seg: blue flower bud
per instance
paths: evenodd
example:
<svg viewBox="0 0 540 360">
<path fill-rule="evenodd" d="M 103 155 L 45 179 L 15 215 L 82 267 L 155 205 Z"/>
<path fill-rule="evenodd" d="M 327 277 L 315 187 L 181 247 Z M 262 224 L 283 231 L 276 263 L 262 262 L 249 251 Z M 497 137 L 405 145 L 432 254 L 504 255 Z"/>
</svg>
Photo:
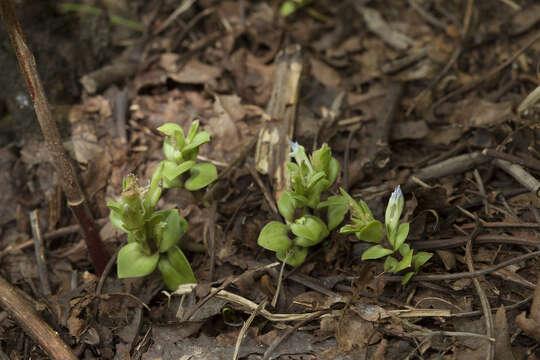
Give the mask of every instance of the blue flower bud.
<svg viewBox="0 0 540 360">
<path fill-rule="evenodd" d="M 400 186 L 398 185 L 395 190 L 392 194 L 390 198 L 386 209 L 385 218 L 385 222 L 387 229 L 388 235 L 393 232 L 397 229 L 404 205 L 404 198 Z"/>
</svg>

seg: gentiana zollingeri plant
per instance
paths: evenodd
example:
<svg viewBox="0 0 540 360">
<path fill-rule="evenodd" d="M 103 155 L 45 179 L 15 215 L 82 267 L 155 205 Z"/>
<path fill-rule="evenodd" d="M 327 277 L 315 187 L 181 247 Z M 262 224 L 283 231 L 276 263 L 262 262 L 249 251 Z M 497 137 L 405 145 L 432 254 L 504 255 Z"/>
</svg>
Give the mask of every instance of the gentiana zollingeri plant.
<svg viewBox="0 0 540 360">
<path fill-rule="evenodd" d="M 157 267 L 167 287 L 171 290 L 175 290 L 182 284 L 196 283 L 195 277 L 188 261 L 179 246 L 182 237 L 187 231 L 189 226 L 186 220 L 180 216 L 177 209 L 154 210 L 162 193 L 162 186 L 168 188 L 184 186 L 188 190 L 193 191 L 203 188 L 217 178 L 217 171 L 213 164 L 196 162 L 199 146 L 211 139 L 206 131 L 198 132 L 198 121 L 194 121 L 186 138 L 179 124 L 167 123 L 157 129 L 167 135 L 163 149 L 167 160 L 162 161 L 155 170 L 148 188 L 141 187 L 135 175 L 129 174 L 123 179 L 123 191 L 119 202 L 108 201 L 107 206 L 111 209 L 110 220 L 115 227 L 127 234 L 128 243 L 122 247 L 118 254 L 117 265 L 118 278 L 142 277 L 151 274 Z"/>
<path fill-rule="evenodd" d="M 385 214 L 385 224 L 386 236 L 390 247 L 386 247 L 382 245 L 383 236 L 383 227 L 381 222 L 375 219 L 366 203 L 362 200 L 356 201 L 346 192 L 342 189 L 340 189 L 343 196 L 347 199 L 351 209 L 351 216 L 352 224 L 344 225 L 340 230 L 341 233 L 354 233 L 359 240 L 377 244 L 364 251 L 361 258 L 364 260 L 377 259 L 386 257 L 384 265 L 384 271 L 392 273 L 396 273 L 411 268 L 402 278 L 402 285 L 406 284 L 433 255 L 430 253 L 421 251 L 415 254 L 408 244 L 405 242 L 409 232 L 409 223 L 401 223 L 399 222 L 404 206 L 404 198 L 399 184 L 389 199 Z M 398 253 L 402 259 L 399 260 L 395 257 Z"/>
<path fill-rule="evenodd" d="M 335 181 L 339 171 L 339 162 L 332 157 L 330 147 L 325 144 L 308 158 L 303 146 L 291 141 L 291 157 L 295 160 L 286 164 L 291 181 L 291 189 L 284 191 L 278 201 L 278 210 L 286 222 L 273 221 L 265 225 L 259 234 L 258 243 L 261 247 L 275 252 L 278 259 L 292 266 L 298 266 L 305 260 L 309 247 L 318 244 L 328 236 L 330 231 L 340 224 L 348 210 L 348 201 L 341 196 L 330 196 L 325 201 L 321 201 L 321 195 L 330 188 Z M 326 207 L 326 223 L 320 217 L 320 212 Z M 289 232 L 293 235 L 292 240 Z"/>
</svg>

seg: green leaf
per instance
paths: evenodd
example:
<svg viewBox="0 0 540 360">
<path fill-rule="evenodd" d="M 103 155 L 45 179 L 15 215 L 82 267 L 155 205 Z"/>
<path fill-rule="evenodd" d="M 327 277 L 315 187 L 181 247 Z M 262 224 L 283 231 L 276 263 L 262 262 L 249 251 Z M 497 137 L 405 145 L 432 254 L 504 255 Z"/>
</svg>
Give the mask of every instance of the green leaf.
<svg viewBox="0 0 540 360">
<path fill-rule="evenodd" d="M 177 165 L 178 164 L 168 161 L 166 161 L 166 165 L 163 171 L 165 177 L 169 180 L 173 180 L 182 174 L 186 172 L 196 165 L 195 161 L 191 160 L 189 160 L 182 163 Z"/>
<path fill-rule="evenodd" d="M 217 179 L 217 169 L 213 164 L 209 163 L 200 163 L 193 166 L 190 170 L 191 177 L 186 180 L 185 185 L 185 189 L 192 191 L 198 190 L 206 186 L 211 183 Z"/>
<path fill-rule="evenodd" d="M 300 247 L 296 246 L 287 251 L 288 250 L 276 251 L 276 255 L 279 260 L 285 263 L 294 267 L 298 266 L 303 263 L 308 253 L 308 249 L 305 247 Z"/>
<path fill-rule="evenodd" d="M 316 244 L 322 241 L 329 234 L 328 230 L 326 226 L 322 220 L 315 216 L 309 215 L 304 215 L 289 226 L 293 234 L 299 237 L 304 238 L 312 242 L 311 246 Z"/>
<path fill-rule="evenodd" d="M 393 272 L 393 269 L 397 266 L 398 262 L 399 261 L 395 258 L 391 256 L 387 256 L 384 263 L 384 271 L 389 272 Z"/>
<path fill-rule="evenodd" d="M 354 198 L 353 198 L 342 188 L 340 188 L 340 191 L 345 198 L 347 198 L 349 202 L 349 206 L 352 207 L 351 211 L 353 215 L 363 222 L 367 223 L 375 219 L 374 218 L 371 211 L 367 205 L 363 200 L 359 199 L 358 203 Z"/>
<path fill-rule="evenodd" d="M 184 152 L 192 150 L 197 148 L 201 145 L 205 143 L 210 141 L 210 134 L 206 131 L 202 131 L 198 133 L 197 133 L 192 141 L 182 149 L 182 152 Z"/>
<path fill-rule="evenodd" d="M 406 256 L 410 251 L 410 246 L 408 244 L 404 243 L 403 243 L 398 250 L 399 252 L 402 256 Z"/>
<path fill-rule="evenodd" d="M 407 273 L 403 276 L 403 277 L 401 281 L 401 284 L 404 285 L 410 280 L 415 273 L 413 272 L 409 272 Z"/>
<path fill-rule="evenodd" d="M 318 243 L 314 242 L 311 240 L 301 237 L 296 237 L 293 241 L 293 242 L 296 246 L 305 247 L 309 247 L 317 244 Z"/>
<path fill-rule="evenodd" d="M 293 221 L 296 205 L 296 201 L 293 197 L 293 192 L 290 190 L 285 190 L 281 195 L 278 201 L 278 208 L 280 213 L 286 221 L 291 222 Z"/>
<path fill-rule="evenodd" d="M 276 221 L 272 221 L 264 226 L 260 233 L 257 241 L 260 246 L 266 249 L 274 251 L 286 251 L 292 246 L 292 242 L 287 235 L 288 231 L 288 227 L 282 223 Z"/>
<path fill-rule="evenodd" d="M 412 261 L 415 271 L 418 271 L 420 267 L 426 263 L 433 255 L 432 253 L 425 252 L 421 251 L 414 255 Z"/>
<path fill-rule="evenodd" d="M 164 154 L 167 159 L 167 160 L 175 162 L 180 161 L 182 156 L 180 151 L 176 149 L 176 148 L 171 142 L 171 138 L 169 137 L 164 138 L 163 149 Z"/>
<path fill-rule="evenodd" d="M 145 276 L 153 272 L 157 265 L 159 258 L 159 253 L 157 252 L 151 255 L 147 255 L 144 251 L 141 245 L 137 242 L 132 242 L 122 247 L 118 254 L 117 263 L 117 272 L 119 278 L 128 278 Z"/>
<path fill-rule="evenodd" d="M 355 233 L 356 237 L 360 240 L 373 243 L 380 243 L 383 237 L 382 228 L 382 223 L 377 220 L 373 220 L 365 226 L 361 228 L 358 232 Z"/>
<path fill-rule="evenodd" d="M 178 209 L 170 209 L 168 210 L 162 210 L 156 213 L 162 214 L 164 219 L 163 226 L 162 238 L 156 240 L 158 247 L 158 251 L 162 253 L 168 251 L 172 247 L 178 243 L 182 237 L 188 230 L 189 226 L 186 220 L 178 214 Z"/>
<path fill-rule="evenodd" d="M 145 195 L 143 200 L 143 204 L 145 211 L 145 218 L 149 218 L 151 216 L 154 209 L 161 195 L 162 190 L 160 185 L 164 166 L 164 162 L 162 160 L 154 172 L 152 178 L 149 190 Z"/>
<path fill-rule="evenodd" d="M 167 252 L 167 256 L 160 259 L 158 266 L 158 268 L 167 287 L 172 291 L 176 290 L 181 284 L 188 284 L 197 283 L 197 282 L 191 267 L 187 259 L 181 250 L 176 245 Z"/>
<path fill-rule="evenodd" d="M 329 164 L 331 157 L 331 149 L 325 142 L 321 147 L 321 148 L 313 152 L 311 158 L 311 162 L 313 167 L 315 171 L 321 171 L 326 174 Z"/>
<path fill-rule="evenodd" d="M 385 248 L 380 245 L 374 245 L 363 252 L 361 259 L 364 260 L 378 259 L 391 254 L 393 253 L 393 251 Z"/>
<path fill-rule="evenodd" d="M 166 123 L 156 129 L 168 136 L 172 137 L 173 139 L 175 136 L 176 132 L 181 132 L 183 135 L 183 130 L 181 126 L 175 123 Z"/>
<path fill-rule="evenodd" d="M 183 182 L 181 178 L 182 177 L 177 177 L 171 180 L 169 180 L 165 175 L 162 180 L 163 180 L 163 187 L 166 189 L 176 188 L 180 188 L 183 186 Z"/>
<path fill-rule="evenodd" d="M 334 183 L 336 179 L 338 174 L 339 174 L 340 166 L 339 162 L 334 158 L 332 157 L 329 164 L 327 174 L 327 178 L 330 184 L 329 187 Z"/>
<path fill-rule="evenodd" d="M 317 183 L 326 177 L 326 175 L 324 172 L 320 171 L 320 172 L 311 173 L 309 174 L 307 179 L 307 183 L 306 187 L 309 189 L 316 185 Z"/>
<path fill-rule="evenodd" d="M 394 250 L 397 250 L 402 246 L 406 239 L 408 235 L 409 231 L 409 223 L 401 223 L 398 228 L 397 232 L 393 232 L 390 236 L 389 241 L 392 246 L 393 246 Z"/>
<path fill-rule="evenodd" d="M 328 228 L 330 231 L 337 227 L 344 219 L 345 215 L 348 211 L 348 205 L 347 201 L 344 197 L 340 196 L 332 196 L 326 201 L 330 200 L 331 202 L 328 207 L 327 212 Z"/>
<path fill-rule="evenodd" d="M 107 206 L 112 210 L 116 211 L 116 212 L 120 213 L 123 211 L 123 207 L 121 203 L 120 202 L 116 202 L 109 200 L 107 202 Z"/>
<path fill-rule="evenodd" d="M 122 218 L 121 214 L 115 210 L 110 209 L 112 210 L 111 211 L 109 215 L 109 219 L 114 227 L 122 231 L 127 233 L 128 231 L 125 227 Z"/>
<path fill-rule="evenodd" d="M 287 0 L 281 5 L 280 10 L 279 12 L 281 17 L 287 17 L 291 15 L 298 10 L 299 7 L 294 0 Z"/>
<path fill-rule="evenodd" d="M 189 143 L 193 142 L 193 140 L 195 137 L 197 133 L 197 131 L 199 127 L 199 122 L 200 121 L 196 120 L 194 121 L 193 121 L 190 127 L 190 129 L 187 136 L 188 142 Z"/>
<path fill-rule="evenodd" d="M 411 249 L 402 259 L 397 265 L 394 269 L 393 272 L 397 272 L 396 273 L 407 268 L 411 266 L 412 259 L 413 255 L 413 250 Z"/>
</svg>

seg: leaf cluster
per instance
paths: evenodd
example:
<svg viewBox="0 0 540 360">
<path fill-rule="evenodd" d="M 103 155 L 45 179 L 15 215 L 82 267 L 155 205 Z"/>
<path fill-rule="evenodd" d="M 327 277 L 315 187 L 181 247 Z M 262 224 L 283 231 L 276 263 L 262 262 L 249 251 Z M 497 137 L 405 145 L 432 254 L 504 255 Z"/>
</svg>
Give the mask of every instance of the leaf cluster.
<svg viewBox="0 0 540 360">
<path fill-rule="evenodd" d="M 199 150 L 199 146 L 210 141 L 210 134 L 206 131 L 202 131 L 198 132 L 199 122 L 194 120 L 186 137 L 182 128 L 177 123 L 167 123 L 156 129 L 166 135 L 163 145 L 163 150 L 166 158 L 163 162 L 163 187 L 166 188 L 184 187 L 188 190 L 193 191 L 201 189 L 217 179 L 217 170 L 213 164 L 204 162 L 198 164 L 196 160 Z"/>
<path fill-rule="evenodd" d="M 403 211 L 404 201 L 403 195 L 399 186 L 398 186 L 391 196 L 386 209 L 385 220 L 386 237 L 391 247 L 383 246 L 382 241 L 384 237 L 382 223 L 374 218 L 369 208 L 365 202 L 360 199 L 358 202 L 342 189 L 340 189 L 343 197 L 347 199 L 351 210 L 351 218 L 352 224 L 344 225 L 340 230 L 341 233 L 352 233 L 360 240 L 377 244 L 367 249 L 362 255 L 362 260 L 378 259 L 385 257 L 384 270 L 388 272 L 395 273 L 411 268 L 404 276 L 402 280 L 402 284 L 406 284 L 433 255 L 430 253 L 421 251 L 415 254 L 413 249 L 405 242 L 409 232 L 409 223 L 400 223 L 399 220 Z M 395 258 L 398 253 L 401 259 Z"/>
<path fill-rule="evenodd" d="M 286 165 L 291 181 L 291 189 L 284 191 L 278 201 L 278 209 L 286 222 L 271 221 L 261 231 L 257 242 L 261 247 L 275 252 L 278 259 L 292 266 L 298 266 L 306 259 L 308 248 L 319 243 L 327 237 L 330 231 L 340 224 L 348 210 L 347 203 L 339 196 L 332 196 L 321 202 L 321 194 L 329 189 L 335 181 L 339 172 L 339 162 L 332 157 L 330 147 L 325 144 L 308 158 L 303 147 L 295 143 L 291 143 L 291 156 L 294 160 Z M 319 215 L 323 208 L 327 208 L 326 213 L 327 222 L 322 221 Z"/>
<path fill-rule="evenodd" d="M 169 289 L 176 290 L 180 284 L 197 283 L 191 267 L 179 246 L 181 239 L 189 227 L 187 221 L 180 216 L 177 209 L 154 210 L 162 193 L 162 188 L 183 187 L 191 191 L 200 189 L 217 179 L 217 171 L 213 164 L 195 162 L 200 146 L 210 140 L 209 134 L 204 131 L 198 132 L 198 121 L 194 121 L 186 138 L 179 124 L 167 123 L 157 129 L 166 135 L 163 148 L 167 160 L 162 161 L 155 170 L 148 188 L 141 187 L 135 175 L 129 174 L 124 178 L 121 198 L 119 202 L 108 201 L 107 205 L 110 209 L 110 221 L 117 228 L 127 234 L 128 243 L 122 247 L 118 254 L 117 271 L 119 278 L 143 277 L 150 274 L 157 268 L 160 272 L 165 283 Z M 187 171 L 191 172 L 189 177 L 184 176 Z"/>
</svg>

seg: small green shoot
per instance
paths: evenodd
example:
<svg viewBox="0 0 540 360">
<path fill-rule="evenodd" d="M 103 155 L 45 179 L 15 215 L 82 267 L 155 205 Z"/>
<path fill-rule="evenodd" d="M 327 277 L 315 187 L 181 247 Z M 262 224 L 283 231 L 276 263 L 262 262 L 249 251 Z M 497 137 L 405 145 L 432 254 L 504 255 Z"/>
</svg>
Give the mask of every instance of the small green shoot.
<svg viewBox="0 0 540 360">
<path fill-rule="evenodd" d="M 178 124 L 172 123 L 167 123 L 157 129 L 166 135 L 163 146 L 163 150 L 166 158 L 163 162 L 163 188 L 184 187 L 190 191 L 200 190 L 217 179 L 217 169 L 212 163 L 196 163 L 196 159 L 199 151 L 199 146 L 210 141 L 210 134 L 206 131 L 202 131 L 198 132 L 199 122 L 195 120 L 191 125 L 187 138 L 183 130 Z"/>
<path fill-rule="evenodd" d="M 325 144 L 310 157 L 306 155 L 304 147 L 291 141 L 291 156 L 295 161 L 287 163 L 287 170 L 290 176 L 292 188 L 283 192 L 278 202 L 278 209 L 286 222 L 273 221 L 264 226 L 258 238 L 258 243 L 261 247 L 275 252 L 278 259 L 292 266 L 298 266 L 305 260 L 309 247 L 319 244 L 328 236 L 330 231 L 340 224 L 348 210 L 347 202 L 342 196 L 331 196 L 321 203 L 321 195 L 330 188 L 335 181 L 339 172 L 339 163 L 331 154 L 331 149 Z M 320 217 L 320 211 L 326 207 L 326 223 Z"/>
<path fill-rule="evenodd" d="M 206 131 L 198 132 L 198 121 L 191 124 L 190 131 L 186 139 L 180 126 L 172 123 L 166 123 L 158 129 L 166 135 L 163 149 L 167 160 L 161 162 L 154 172 L 148 188 L 141 187 L 135 175 L 129 174 L 123 179 L 123 189 L 120 202 L 108 201 L 107 205 L 110 209 L 110 221 L 117 228 L 127 234 L 128 243 L 119 250 L 117 263 L 118 278 L 142 277 L 151 274 L 157 267 L 167 287 L 173 291 L 183 284 L 197 283 L 195 277 L 188 261 L 179 246 L 181 239 L 189 227 L 187 221 L 181 217 L 176 209 L 154 210 L 162 194 L 162 186 L 166 188 L 182 186 L 191 191 L 200 189 L 209 184 L 217 178 L 217 170 L 211 163 L 195 163 L 200 146 L 211 139 Z M 189 170 L 189 176 L 184 176 Z"/>
<path fill-rule="evenodd" d="M 404 198 L 399 185 L 392 194 L 387 205 L 385 216 L 385 225 L 386 235 L 390 248 L 385 247 L 381 243 L 383 239 L 383 227 L 380 221 L 374 219 L 372 214 L 366 203 L 362 200 L 356 201 L 347 193 L 341 188 L 342 196 L 346 198 L 351 209 L 351 218 L 352 224 L 344 225 L 340 230 L 341 233 L 354 233 L 359 240 L 378 244 L 366 249 L 362 255 L 362 260 L 370 260 L 386 257 L 384 265 L 385 272 L 397 273 L 401 271 L 412 267 L 412 270 L 407 272 L 402 279 L 402 285 L 406 284 L 433 255 L 430 253 L 421 251 L 415 254 L 408 244 L 405 242 L 409 232 L 409 223 L 398 223 L 402 214 L 404 203 Z M 397 259 L 393 254 L 399 254 L 401 259 Z"/>
</svg>

